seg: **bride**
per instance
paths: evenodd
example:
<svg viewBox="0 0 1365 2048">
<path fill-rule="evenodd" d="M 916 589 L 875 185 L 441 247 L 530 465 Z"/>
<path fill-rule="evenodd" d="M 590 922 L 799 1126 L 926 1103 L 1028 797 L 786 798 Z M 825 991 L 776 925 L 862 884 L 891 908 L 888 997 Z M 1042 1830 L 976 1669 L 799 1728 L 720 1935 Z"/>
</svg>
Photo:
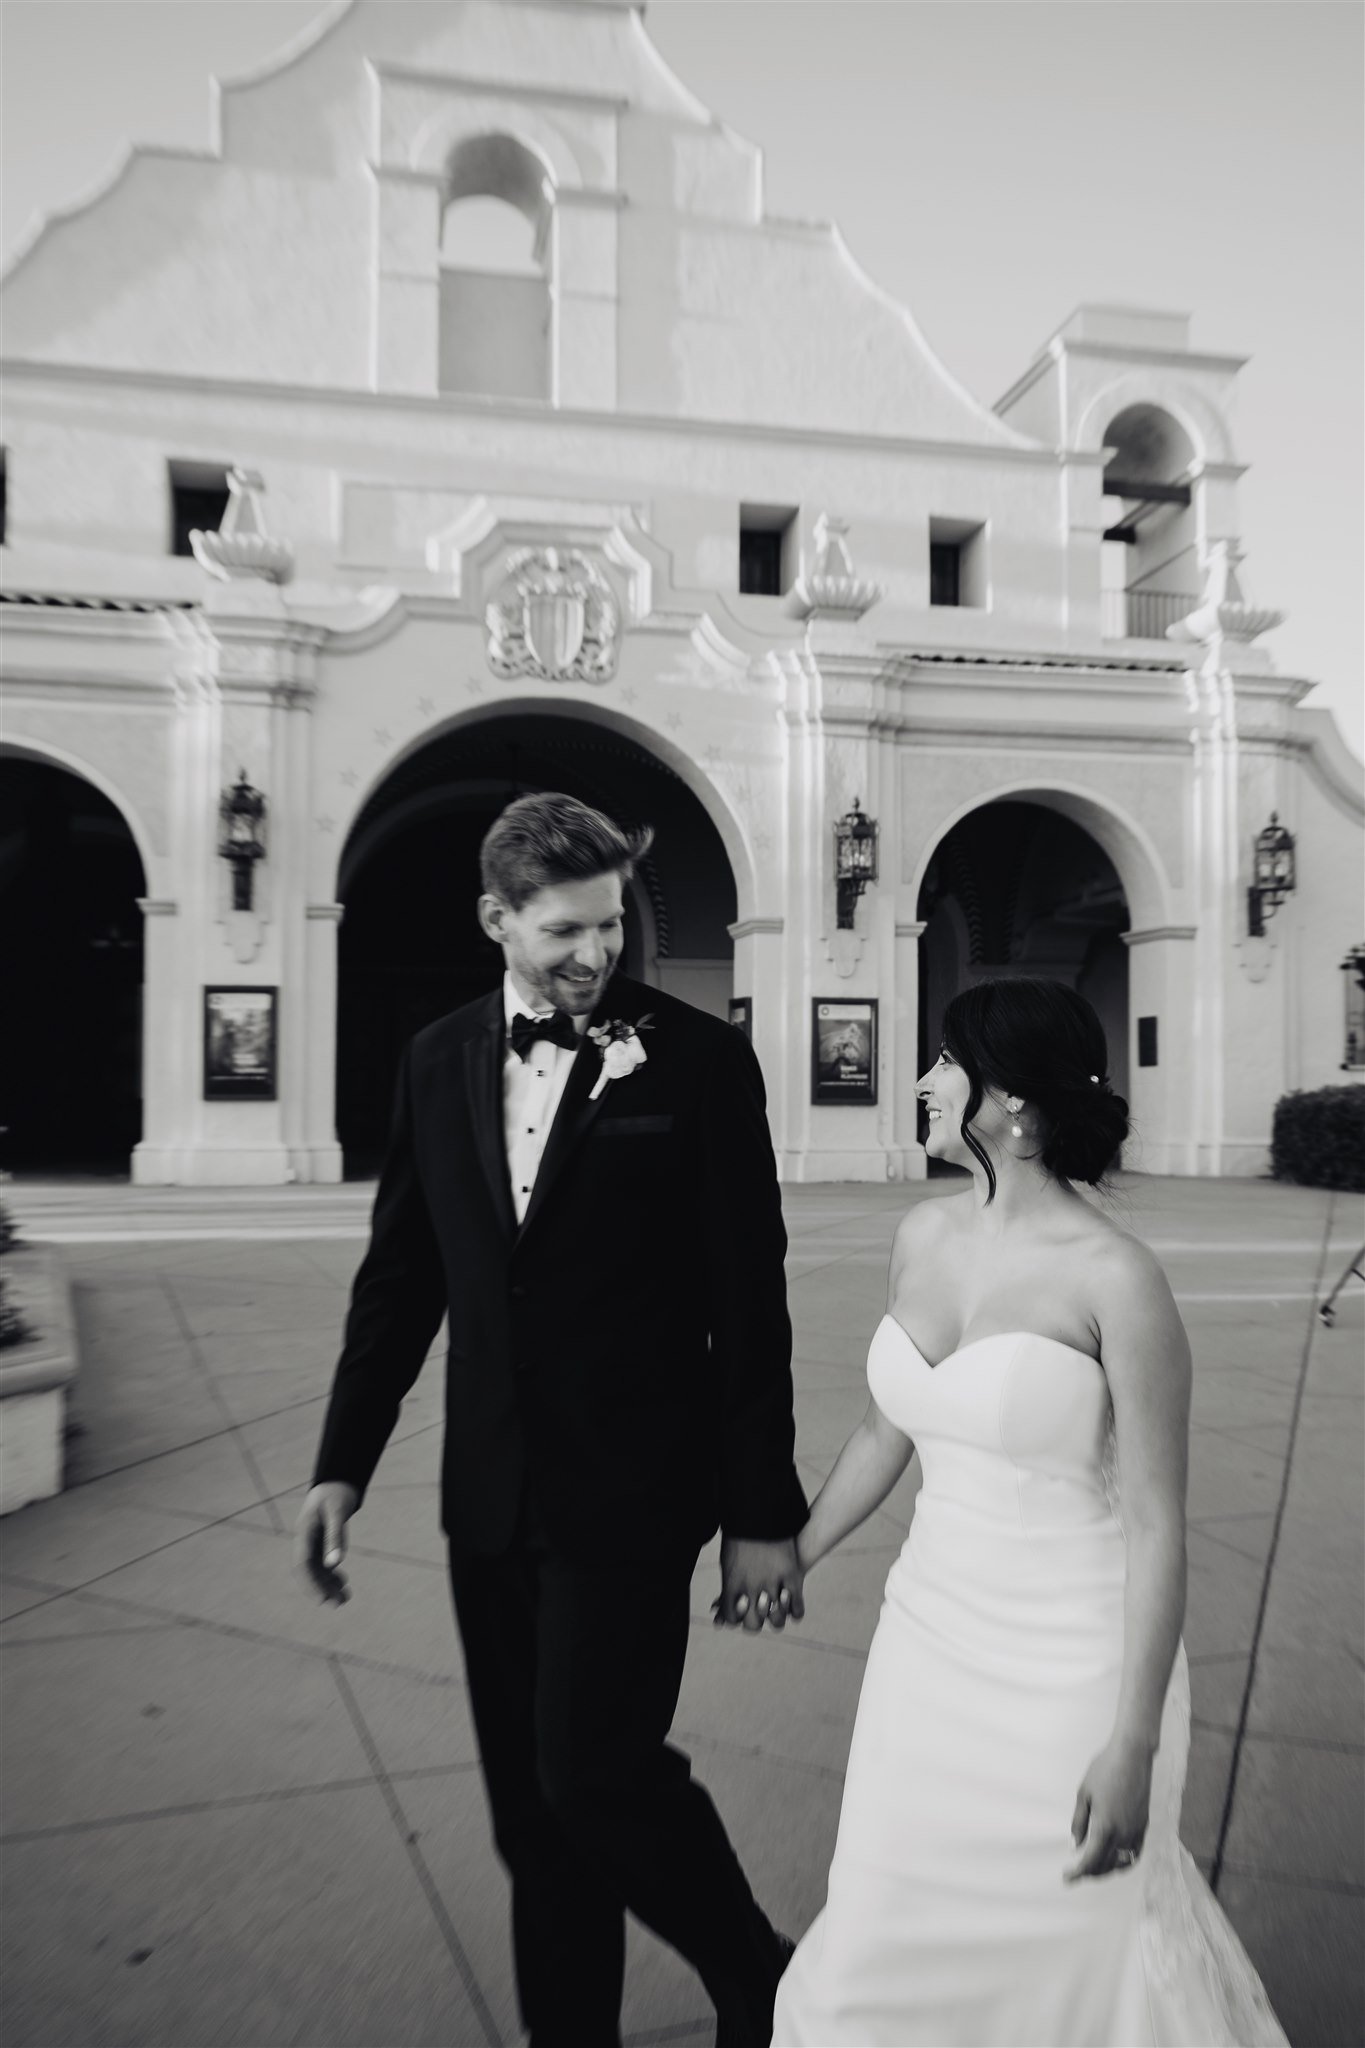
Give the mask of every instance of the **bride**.
<svg viewBox="0 0 1365 2048">
<path fill-rule="evenodd" d="M 929 1116 L 929 1156 L 971 1167 L 972 1193 L 913 1206 L 895 1235 L 886 1313 L 870 1344 L 868 1414 L 840 1453 L 798 1543 L 802 1570 L 811 1568 L 883 1501 L 919 1447 L 925 1477 L 907 1542 L 891 1570 L 861 1694 L 826 1905 L 796 1951 L 777 1993 L 774 2048 L 933 2044 L 1122 2044 L 1221 2044 L 1265 2048 L 1285 2041 L 1253 1968 L 1176 1833 L 1189 1739 L 1188 1674 L 1180 1637 L 1187 1586 L 1184 1525 L 1190 1373 L 1189 1344 L 1157 1260 L 1076 1190 L 1101 1181 L 1128 1130 L 1126 1104 L 1108 1088 L 1104 1034 L 1090 1005 L 1062 983 L 1019 978 L 980 983 L 948 1005 L 939 1060 L 917 1086 Z"/>
</svg>

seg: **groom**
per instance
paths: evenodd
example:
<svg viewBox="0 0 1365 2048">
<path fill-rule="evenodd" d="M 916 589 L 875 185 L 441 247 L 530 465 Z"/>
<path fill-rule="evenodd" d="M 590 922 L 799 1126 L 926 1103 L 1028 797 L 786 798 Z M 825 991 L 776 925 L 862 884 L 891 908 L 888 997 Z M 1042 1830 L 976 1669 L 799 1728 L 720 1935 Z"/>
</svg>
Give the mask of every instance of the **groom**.
<svg viewBox="0 0 1365 2048">
<path fill-rule="evenodd" d="M 712 1803 L 668 1740 L 687 1651 L 690 1583 L 700 1547 L 722 1528 L 720 1620 L 753 1628 L 802 1614 L 794 1537 L 807 1515 L 795 1468 L 783 1226 L 758 1064 L 741 1033 L 673 998 L 614 975 L 623 945 L 622 888 L 651 842 L 563 794 L 519 798 L 495 821 L 482 846 L 481 926 L 503 949 L 507 974 L 497 990 L 421 1031 L 405 1051 L 368 1251 L 357 1275 L 313 1483 L 299 1520 L 298 1557 L 323 1598 L 341 1599 L 345 1521 L 356 1511 L 444 1314 L 449 1317 L 442 1506 L 455 1604 L 495 1839 L 511 1875 L 513 1938 L 521 2012 L 534 2048 L 614 2048 L 619 2039 L 626 1907 L 695 1966 L 717 2008 L 719 2048 L 768 2048 L 774 1992 L 789 1950 L 757 1906 Z"/>
</svg>

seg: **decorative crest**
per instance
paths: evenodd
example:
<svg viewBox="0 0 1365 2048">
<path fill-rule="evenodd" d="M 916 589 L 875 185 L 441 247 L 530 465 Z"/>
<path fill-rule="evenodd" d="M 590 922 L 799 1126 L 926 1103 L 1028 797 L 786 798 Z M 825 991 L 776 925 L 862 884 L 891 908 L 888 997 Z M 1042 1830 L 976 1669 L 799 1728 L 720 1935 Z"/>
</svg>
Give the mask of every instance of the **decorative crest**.
<svg viewBox="0 0 1365 2048">
<path fill-rule="evenodd" d="M 508 557 L 506 573 L 486 611 L 489 663 L 496 674 L 507 678 L 530 673 L 551 680 L 608 681 L 616 670 L 622 615 L 606 576 L 587 556 L 575 550 L 523 549 Z"/>
<path fill-rule="evenodd" d="M 818 615 L 856 622 L 883 596 L 883 589 L 873 581 L 856 577 L 847 543 L 848 521 L 823 512 L 814 527 L 815 567 L 802 572 L 788 599 L 788 612 L 800 619 Z"/>
</svg>

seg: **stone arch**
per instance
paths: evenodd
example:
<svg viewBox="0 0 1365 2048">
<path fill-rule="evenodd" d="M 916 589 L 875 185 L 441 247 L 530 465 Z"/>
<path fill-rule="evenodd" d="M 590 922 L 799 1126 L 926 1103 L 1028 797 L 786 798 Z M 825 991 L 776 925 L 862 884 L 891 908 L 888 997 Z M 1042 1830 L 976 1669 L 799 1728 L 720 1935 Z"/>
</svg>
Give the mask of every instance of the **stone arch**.
<svg viewBox="0 0 1365 2048">
<path fill-rule="evenodd" d="M 476 119 L 465 105 L 450 106 L 434 114 L 415 135 L 409 154 L 409 169 L 440 180 L 444 192 L 451 176 L 451 167 L 467 151 L 496 140 L 511 144 L 538 163 L 552 193 L 560 189 L 580 190 L 584 182 L 581 166 L 562 131 L 534 109 L 508 100 L 505 120 L 486 107 Z"/>
<path fill-rule="evenodd" d="M 337 898 L 349 834 L 368 803 L 397 768 L 438 738 L 499 718 L 548 714 L 597 724 L 649 752 L 671 769 L 696 797 L 719 834 L 736 882 L 737 918 L 743 920 L 757 914 L 757 882 L 755 861 L 744 823 L 715 782 L 684 749 L 646 723 L 610 706 L 587 703 L 575 699 L 528 696 L 499 698 L 429 724 L 386 758 L 364 786 L 357 789 L 350 813 L 339 821 L 336 858 L 323 884 L 324 894 Z"/>
<path fill-rule="evenodd" d="M 535 230 L 537 246 L 543 250 L 547 241 L 557 183 L 552 168 L 543 155 L 519 138 L 500 131 L 464 137 L 452 150 L 444 167 L 441 195 L 442 212 L 463 199 L 485 196 L 502 199 L 522 214 Z"/>
<path fill-rule="evenodd" d="M 70 750 L 46 740 L 8 737 L 0 741 L 0 759 L 23 759 L 61 769 L 88 783 L 110 802 L 119 813 L 132 838 L 141 862 L 146 893 L 154 893 L 158 862 L 151 835 L 147 825 L 126 795 L 103 771 Z"/>
<path fill-rule="evenodd" d="M 561 787 L 628 823 L 652 822 L 659 833 L 627 892 L 622 971 L 722 1016 L 734 988 L 733 933 L 742 887 L 731 849 L 739 842 L 733 819 L 692 764 L 633 720 L 603 715 L 596 706 L 540 697 L 483 704 L 431 725 L 388 756 L 347 820 L 334 876 L 334 901 L 345 907 L 336 942 L 335 1023 L 335 1126 L 349 1172 L 366 1171 L 379 1157 L 395 1067 L 404 1042 L 428 1022 L 486 994 L 503 972 L 498 950 L 477 927 L 479 843 L 506 801 L 525 791 Z"/>
<path fill-rule="evenodd" d="M 1165 926 L 1172 921 L 1171 886 L 1155 846 L 1143 828 L 1103 794 L 1079 785 L 1022 778 L 978 792 L 936 821 L 926 837 L 906 892 L 911 901 L 917 901 L 929 865 L 940 843 L 960 820 L 984 806 L 1009 799 L 1036 804 L 1065 816 L 1093 837 L 1113 864 L 1124 890 L 1135 929 Z"/>
<path fill-rule="evenodd" d="M 1112 379 L 1093 395 L 1078 418 L 1074 443 L 1079 450 L 1096 453 L 1106 445 L 1106 433 L 1113 420 L 1125 411 L 1146 406 L 1170 416 L 1189 438 L 1196 462 L 1231 463 L 1236 461 L 1229 427 L 1219 411 L 1203 393 L 1179 382 L 1155 381 L 1149 373 L 1134 371 Z"/>
</svg>

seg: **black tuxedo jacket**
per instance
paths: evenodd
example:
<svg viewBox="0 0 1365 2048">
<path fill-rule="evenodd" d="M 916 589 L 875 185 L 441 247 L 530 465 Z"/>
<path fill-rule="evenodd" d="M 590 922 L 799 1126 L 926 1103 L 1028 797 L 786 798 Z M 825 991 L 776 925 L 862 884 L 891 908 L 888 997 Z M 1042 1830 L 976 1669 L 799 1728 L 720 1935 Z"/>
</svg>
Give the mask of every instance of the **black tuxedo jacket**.
<svg viewBox="0 0 1365 2048">
<path fill-rule="evenodd" d="M 424 1029 L 407 1047 L 400 1070 L 391 1143 L 376 1197 L 370 1246 L 356 1278 L 315 1476 L 365 1490 L 443 1316 L 449 1316 L 441 1518 L 457 1550 L 496 1554 L 512 1541 L 526 1487 L 547 1539 L 570 1553 L 597 1554 L 607 1540 L 699 1547 L 721 1524 L 728 1535 L 782 1539 L 797 1532 L 808 1512 L 794 1468 L 790 1334 L 783 1265 L 786 1242 L 758 1063 L 741 1032 L 669 996 L 616 976 L 592 1021 L 651 1018 L 640 1035 L 648 1060 L 589 1101 L 602 1061 L 586 1035 L 574 1059 L 522 1226 L 514 1221 L 503 1132 L 504 1010 L 502 988 Z"/>
</svg>

